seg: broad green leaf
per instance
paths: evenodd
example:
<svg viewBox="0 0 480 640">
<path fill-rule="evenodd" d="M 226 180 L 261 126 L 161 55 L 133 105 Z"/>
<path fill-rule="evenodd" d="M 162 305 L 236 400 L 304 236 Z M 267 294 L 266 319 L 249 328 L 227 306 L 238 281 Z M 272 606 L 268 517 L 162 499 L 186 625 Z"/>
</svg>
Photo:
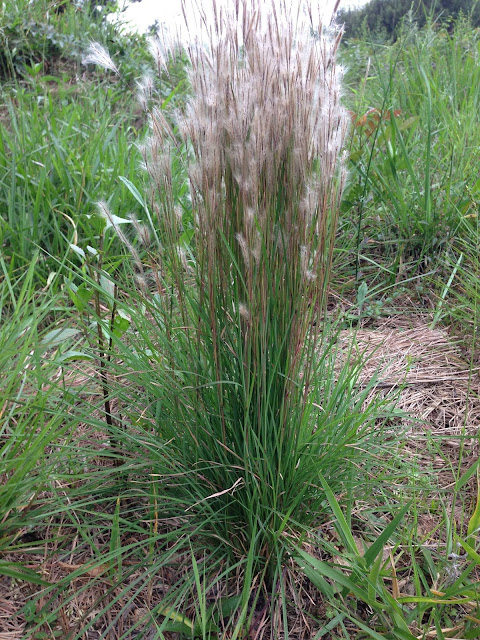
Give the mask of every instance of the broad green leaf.
<svg viewBox="0 0 480 640">
<path fill-rule="evenodd" d="M 106 221 L 105 230 L 107 230 L 118 225 L 123 224 L 132 224 L 132 220 L 128 219 L 121 218 L 115 215 L 116 214 L 111 214 L 107 220 Z"/>
<path fill-rule="evenodd" d="M 115 294 L 115 284 L 105 272 L 100 273 L 100 280 L 99 284 L 108 297 L 114 298 Z"/>
<path fill-rule="evenodd" d="M 92 297 L 94 292 L 88 288 L 84 283 L 79 287 L 75 287 L 74 285 L 70 285 L 67 289 L 69 295 L 73 303 L 78 311 L 82 312 Z"/>
<path fill-rule="evenodd" d="M 85 252 L 81 248 L 76 245 L 72 244 L 70 244 L 70 249 L 80 256 L 84 259 L 86 258 Z"/>
<path fill-rule="evenodd" d="M 363 307 L 368 291 L 368 286 L 366 282 L 364 280 L 358 289 L 357 294 L 357 304 L 359 311 L 361 311 Z"/>
<path fill-rule="evenodd" d="M 113 326 L 113 334 L 117 337 L 121 337 L 128 329 L 130 325 L 130 319 L 120 312 L 118 312 L 114 319 Z"/>
</svg>

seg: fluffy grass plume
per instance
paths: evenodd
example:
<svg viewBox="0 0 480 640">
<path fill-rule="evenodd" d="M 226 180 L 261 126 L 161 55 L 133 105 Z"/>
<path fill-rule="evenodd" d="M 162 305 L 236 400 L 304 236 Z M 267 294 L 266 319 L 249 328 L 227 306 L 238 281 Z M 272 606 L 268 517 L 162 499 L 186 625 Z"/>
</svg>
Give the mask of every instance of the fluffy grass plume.
<svg viewBox="0 0 480 640">
<path fill-rule="evenodd" d="M 328 32 L 310 6 L 296 12 L 282 5 L 244 0 L 229 11 L 213 2 L 213 26 L 209 24 L 207 14 L 200 8 L 199 21 L 205 28 L 196 41 L 187 45 L 193 97 L 178 122 L 180 134 L 192 152 L 188 168 L 195 223 L 194 249 L 196 282 L 202 314 L 196 314 L 198 338 L 212 340 L 214 352 L 214 379 L 221 382 L 224 378 L 223 358 L 232 358 L 225 344 L 226 333 L 232 333 L 232 348 L 242 370 L 242 385 L 255 391 L 258 401 L 250 400 L 245 412 L 249 419 L 262 422 L 262 404 L 271 394 L 270 370 L 278 393 L 274 413 L 281 429 L 290 418 L 289 402 L 297 402 L 298 377 L 305 364 L 305 343 L 308 335 L 311 355 L 315 348 L 330 270 L 340 202 L 346 175 L 342 148 L 349 120 L 340 100 L 341 68 L 334 62 L 341 34 Z M 162 112 L 157 109 L 151 113 L 152 136 L 145 150 L 145 163 L 154 181 L 164 243 L 162 257 L 165 272 L 174 272 L 185 262 L 180 237 L 184 230 L 175 201 L 172 178 L 173 133 Z M 162 48 L 152 46 L 159 68 L 165 64 Z M 226 391 L 224 384 L 218 385 L 219 402 Z M 303 383 L 308 390 L 309 376 L 308 366 Z"/>
</svg>

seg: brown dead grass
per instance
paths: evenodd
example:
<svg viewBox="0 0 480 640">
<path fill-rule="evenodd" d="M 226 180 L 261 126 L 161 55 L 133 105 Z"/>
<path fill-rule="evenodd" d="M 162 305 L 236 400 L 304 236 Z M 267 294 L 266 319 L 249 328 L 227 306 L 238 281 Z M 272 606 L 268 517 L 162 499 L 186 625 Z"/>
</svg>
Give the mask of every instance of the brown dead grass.
<svg viewBox="0 0 480 640">
<path fill-rule="evenodd" d="M 474 510 L 476 486 L 474 475 L 466 486 L 461 501 L 453 505 L 453 490 L 459 469 L 462 474 L 478 458 L 480 447 L 480 377 L 478 368 L 469 366 L 461 343 L 451 338 L 446 330 L 441 328 L 430 329 L 431 315 L 413 317 L 389 318 L 380 321 L 370 328 L 362 328 L 353 333 L 345 332 L 339 338 L 345 354 L 354 343 L 350 356 L 353 362 L 364 362 L 358 383 L 365 385 L 373 378 L 377 378 L 377 383 L 370 396 L 389 398 L 404 415 L 401 419 L 405 432 L 403 455 L 419 472 L 429 474 L 436 479 L 437 490 L 430 499 L 441 501 L 447 509 L 452 508 L 459 534 L 464 530 L 469 516 Z M 429 514 L 419 514 L 418 519 L 419 534 L 425 538 L 425 542 L 437 548 L 445 545 L 445 530 L 436 530 L 438 518 Z"/>
<path fill-rule="evenodd" d="M 396 318 L 383 320 L 371 329 L 361 329 L 353 333 L 344 332 L 340 338 L 347 348 L 354 341 L 353 355 L 364 361 L 359 382 L 365 384 L 378 375 L 378 381 L 374 394 L 384 389 L 391 391 L 401 389 L 398 401 L 398 408 L 406 412 L 417 424 L 422 423 L 431 433 L 442 436 L 477 435 L 480 424 L 480 379 L 478 367 L 472 367 L 465 359 L 459 344 L 454 342 L 445 329 L 431 329 L 425 316 L 404 320 Z"/>
</svg>

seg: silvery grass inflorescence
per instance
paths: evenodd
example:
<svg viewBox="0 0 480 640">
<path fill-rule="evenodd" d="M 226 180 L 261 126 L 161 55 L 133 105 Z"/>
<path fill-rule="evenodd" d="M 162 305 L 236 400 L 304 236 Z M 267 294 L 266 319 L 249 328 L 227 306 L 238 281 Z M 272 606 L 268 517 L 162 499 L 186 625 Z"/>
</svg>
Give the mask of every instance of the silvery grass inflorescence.
<svg viewBox="0 0 480 640">
<path fill-rule="evenodd" d="M 259 337 L 270 313 L 282 315 L 279 321 L 286 338 L 282 347 L 291 352 L 297 352 L 325 301 L 340 202 L 346 179 L 346 161 L 342 149 L 350 118 L 341 103 L 341 69 L 335 60 L 341 32 L 326 27 L 308 3 L 295 11 L 285 3 L 238 0 L 228 9 L 213 1 L 211 18 L 201 6 L 198 10 L 201 34 L 186 45 L 193 96 L 182 114 L 177 114 L 176 123 L 181 137 L 191 152 L 188 171 L 194 213 L 196 265 L 203 298 L 212 307 L 210 316 L 235 317 L 246 322 L 244 336 Z M 144 149 L 145 163 L 156 187 L 156 199 L 160 204 L 160 221 L 174 245 L 181 230 L 172 193 L 171 156 L 173 146 L 178 146 L 170 124 L 161 109 L 151 111 L 151 137 Z M 152 41 L 151 50 L 159 70 L 167 69 L 168 49 L 158 41 Z M 275 298 L 275 312 L 266 298 Z M 192 20 L 184 4 L 187 23 Z"/>
<path fill-rule="evenodd" d="M 149 47 L 160 76 L 168 71 L 172 56 L 181 51 L 187 55 L 192 96 L 183 110 L 174 114 L 154 105 L 154 81 L 149 75 L 137 84 L 139 100 L 149 115 L 151 132 L 142 150 L 144 166 L 152 178 L 152 199 L 159 223 L 152 231 L 157 241 L 157 263 L 152 272 L 160 293 L 167 296 L 170 309 L 174 298 L 183 325 L 193 332 L 193 341 L 213 357 L 207 375 L 216 386 L 225 445 L 229 437 L 225 411 L 231 389 L 224 381 L 240 384 L 245 392 L 242 420 L 251 426 L 268 414 L 282 431 L 292 419 L 298 404 L 306 407 L 314 356 L 320 338 L 341 198 L 346 180 L 346 156 L 342 150 L 350 118 L 341 103 L 342 68 L 335 62 L 342 31 L 323 25 L 318 6 L 316 14 L 308 1 L 295 9 L 284 1 L 236 0 L 226 8 L 212 0 L 210 14 L 197 2 L 193 14 L 182 1 L 188 31 L 198 35 L 186 43 L 152 40 Z M 178 200 L 178 168 L 181 157 L 186 166 L 190 190 L 192 239 L 185 241 L 185 219 Z M 106 51 L 100 45 L 92 44 L 84 61 L 118 71 Z M 191 368 L 207 366 L 197 352 Z M 225 372 L 234 357 L 238 370 Z"/>
<path fill-rule="evenodd" d="M 107 50 L 99 43 L 91 42 L 82 59 L 82 64 L 86 65 L 90 64 L 94 64 L 110 70 L 119 75 L 119 71 Z"/>
<path fill-rule="evenodd" d="M 283 347 L 296 353 L 323 310 L 330 272 L 340 203 L 346 180 L 346 155 L 342 150 L 350 118 L 341 103 L 342 68 L 335 62 L 342 31 L 325 26 L 308 1 L 294 9 L 284 1 L 237 0 L 227 8 L 212 0 L 210 16 L 201 3 L 195 3 L 197 23 L 183 0 L 182 4 L 188 32 L 201 33 L 185 45 L 177 41 L 167 42 L 152 38 L 149 46 L 159 74 L 168 73 L 170 56 L 183 49 L 190 64 L 189 76 L 193 95 L 184 111 L 173 119 L 157 107 L 151 107 L 155 91 L 153 77 L 147 76 L 137 83 L 139 101 L 150 115 L 151 135 L 142 149 L 145 167 L 151 176 L 161 232 L 160 259 L 179 287 L 183 286 L 175 267 L 191 269 L 181 239 L 184 229 L 173 182 L 172 165 L 181 153 L 179 136 L 184 141 L 193 211 L 195 266 L 202 300 L 211 306 L 211 323 L 216 315 L 246 320 L 257 329 L 244 332 L 259 337 L 267 315 L 267 297 L 274 295 L 286 336 Z M 118 73 L 116 66 L 102 45 L 92 42 L 83 59 L 83 64 L 97 64 Z"/>
</svg>

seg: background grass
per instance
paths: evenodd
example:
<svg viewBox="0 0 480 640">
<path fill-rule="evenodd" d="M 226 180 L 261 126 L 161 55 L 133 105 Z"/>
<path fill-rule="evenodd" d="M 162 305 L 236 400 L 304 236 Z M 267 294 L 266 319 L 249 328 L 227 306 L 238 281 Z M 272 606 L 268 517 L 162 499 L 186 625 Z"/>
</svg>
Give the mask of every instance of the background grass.
<svg viewBox="0 0 480 640">
<path fill-rule="evenodd" d="M 475 170 L 477 154 L 476 106 L 479 97 L 477 32 L 463 19 L 458 21 L 451 32 L 429 24 L 420 32 L 411 23 L 405 22 L 401 35 L 394 45 L 369 48 L 364 44 L 345 43 L 345 63 L 351 67 L 352 85 L 361 85 L 349 99 L 353 113 L 354 124 L 351 157 L 354 167 L 351 190 L 344 206 L 355 206 L 359 213 L 358 238 L 360 244 L 367 237 L 374 242 L 379 240 L 386 251 L 390 250 L 392 263 L 398 270 L 398 265 L 412 263 L 418 268 L 442 253 L 456 236 L 464 232 L 460 227 L 463 216 L 473 213 L 471 194 L 477 193 L 478 177 Z M 361 50 L 364 62 L 363 69 L 367 69 L 367 58 L 371 60 L 367 76 L 362 78 L 357 60 Z"/>
</svg>

